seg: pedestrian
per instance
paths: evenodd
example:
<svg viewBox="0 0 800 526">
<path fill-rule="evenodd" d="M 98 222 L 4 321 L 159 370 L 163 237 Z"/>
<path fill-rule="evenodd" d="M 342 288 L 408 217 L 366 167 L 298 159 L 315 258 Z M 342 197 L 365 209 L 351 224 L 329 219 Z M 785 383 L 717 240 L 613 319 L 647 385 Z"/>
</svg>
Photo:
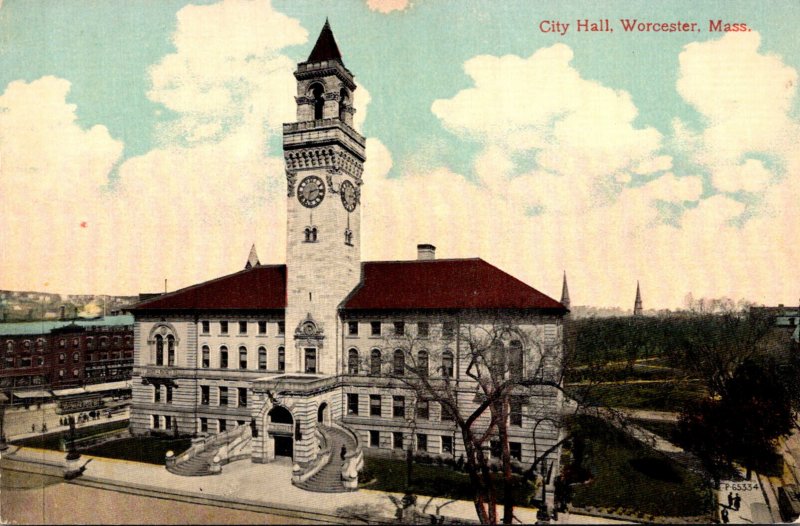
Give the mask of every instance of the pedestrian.
<svg viewBox="0 0 800 526">
<path fill-rule="evenodd" d="M 346 445 L 342 445 L 341 451 L 340 454 L 341 460 L 344 460 L 346 456 L 347 452 L 347 450 Z"/>
<path fill-rule="evenodd" d="M 42 425 L 42 433 L 46 433 L 48 430 L 46 422 L 45 421 Z"/>
<path fill-rule="evenodd" d="M 733 493 L 731 492 L 729 492 L 727 496 L 728 506 L 729 508 L 733 508 L 734 498 Z"/>
<path fill-rule="evenodd" d="M 729 522 L 729 517 L 728 512 L 726 508 L 722 508 L 721 514 L 721 518 L 723 523 L 726 524 Z"/>
<path fill-rule="evenodd" d="M 741 498 L 739 494 L 737 492 L 733 500 L 734 508 L 737 512 L 740 508 L 741 504 Z"/>
<path fill-rule="evenodd" d="M 31 426 L 31 432 L 34 433 L 35 433 L 36 428 L 35 423 L 32 423 Z"/>
</svg>

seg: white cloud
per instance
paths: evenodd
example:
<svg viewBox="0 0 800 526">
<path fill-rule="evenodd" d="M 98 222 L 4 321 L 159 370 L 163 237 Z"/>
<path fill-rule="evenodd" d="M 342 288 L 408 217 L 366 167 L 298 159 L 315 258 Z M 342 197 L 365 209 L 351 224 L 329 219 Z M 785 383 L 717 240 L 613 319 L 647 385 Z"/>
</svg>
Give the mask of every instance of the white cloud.
<svg viewBox="0 0 800 526">
<path fill-rule="evenodd" d="M 367 0 L 367 5 L 370 10 L 379 12 L 385 14 L 395 11 L 402 11 L 408 8 L 412 5 L 410 0 Z"/>
<path fill-rule="evenodd" d="M 724 192 L 736 192 L 741 190 L 749 192 L 757 192 L 763 190 L 773 180 L 773 174 L 764 165 L 760 160 L 748 159 L 743 163 L 738 165 L 718 165 L 712 175 L 712 180 L 715 187 Z"/>
</svg>

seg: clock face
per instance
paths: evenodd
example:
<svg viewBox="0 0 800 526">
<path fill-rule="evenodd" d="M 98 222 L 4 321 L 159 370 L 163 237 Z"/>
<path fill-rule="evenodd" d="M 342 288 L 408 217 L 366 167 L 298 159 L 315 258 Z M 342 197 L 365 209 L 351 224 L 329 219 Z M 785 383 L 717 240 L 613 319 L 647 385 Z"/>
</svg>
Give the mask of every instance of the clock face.
<svg viewBox="0 0 800 526">
<path fill-rule="evenodd" d="M 352 212 L 355 208 L 357 203 L 357 194 L 356 189 L 350 181 L 346 180 L 341 184 L 340 189 L 341 199 L 344 207 L 348 212 Z"/>
<path fill-rule="evenodd" d="M 298 198 L 301 204 L 308 208 L 313 208 L 319 205 L 323 200 L 325 193 L 325 187 L 322 179 L 316 176 L 308 176 L 303 179 L 298 186 Z"/>
</svg>

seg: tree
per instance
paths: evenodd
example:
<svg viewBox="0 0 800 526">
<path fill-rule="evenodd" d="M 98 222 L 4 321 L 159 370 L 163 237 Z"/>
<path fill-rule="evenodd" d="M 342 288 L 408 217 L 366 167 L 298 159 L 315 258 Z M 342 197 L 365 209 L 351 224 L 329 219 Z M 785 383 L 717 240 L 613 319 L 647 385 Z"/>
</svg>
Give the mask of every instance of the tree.
<svg viewBox="0 0 800 526">
<path fill-rule="evenodd" d="M 496 524 L 498 499 L 489 452 L 494 446 L 494 454 L 498 453 L 505 498 L 503 522 L 510 523 L 513 518 L 513 493 L 512 462 L 509 441 L 509 419 L 518 418 L 520 401 L 537 405 L 535 410 L 542 419 L 536 423 L 537 432 L 549 426 L 556 441 L 537 453 L 538 458 L 555 457 L 562 440 L 555 428 L 561 417 L 563 348 L 558 329 L 548 335 L 543 325 L 524 325 L 513 319 L 499 318 L 487 324 L 481 320 L 452 327 L 445 326 L 441 333 L 424 335 L 400 333 L 387 337 L 384 348 L 390 350 L 389 364 L 381 364 L 382 353 L 372 354 L 361 368 L 376 374 L 380 368 L 414 392 L 414 404 L 434 402 L 441 408 L 444 421 L 451 418 L 464 446 L 464 466 L 474 490 L 474 502 L 478 519 L 484 524 Z"/>
<path fill-rule="evenodd" d="M 742 363 L 725 383 L 722 397 L 703 400 L 686 408 L 681 415 L 676 438 L 681 445 L 696 453 L 708 468 L 718 487 L 721 469 L 735 461 L 740 462 L 747 470 L 748 480 L 753 469 L 761 469 L 774 458 L 776 439 L 789 433 L 794 424 L 789 395 L 772 366 L 751 359 Z"/>
</svg>

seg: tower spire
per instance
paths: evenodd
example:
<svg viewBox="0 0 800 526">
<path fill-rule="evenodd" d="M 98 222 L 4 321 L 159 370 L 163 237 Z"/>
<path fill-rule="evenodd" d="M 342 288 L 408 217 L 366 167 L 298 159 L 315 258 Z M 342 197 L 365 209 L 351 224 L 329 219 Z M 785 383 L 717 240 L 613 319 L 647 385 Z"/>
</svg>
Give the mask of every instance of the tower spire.
<svg viewBox="0 0 800 526">
<path fill-rule="evenodd" d="M 256 252 L 255 244 L 253 244 L 250 251 L 247 262 L 246 261 L 245 269 L 249 269 L 256 266 L 260 266 L 260 262 Z"/>
<path fill-rule="evenodd" d="M 635 302 L 634 309 L 634 316 L 643 316 L 643 308 L 641 296 L 640 289 L 639 281 L 637 279 L 637 285 Z"/>
<path fill-rule="evenodd" d="M 327 17 L 325 23 L 319 35 L 315 45 L 310 54 L 307 60 L 308 63 L 315 63 L 332 60 L 342 62 L 342 57 L 330 26 Z"/>
<path fill-rule="evenodd" d="M 561 298 L 560 303 L 570 310 L 570 300 L 567 281 L 566 273 L 564 270 L 563 276 L 563 280 Z"/>
</svg>

